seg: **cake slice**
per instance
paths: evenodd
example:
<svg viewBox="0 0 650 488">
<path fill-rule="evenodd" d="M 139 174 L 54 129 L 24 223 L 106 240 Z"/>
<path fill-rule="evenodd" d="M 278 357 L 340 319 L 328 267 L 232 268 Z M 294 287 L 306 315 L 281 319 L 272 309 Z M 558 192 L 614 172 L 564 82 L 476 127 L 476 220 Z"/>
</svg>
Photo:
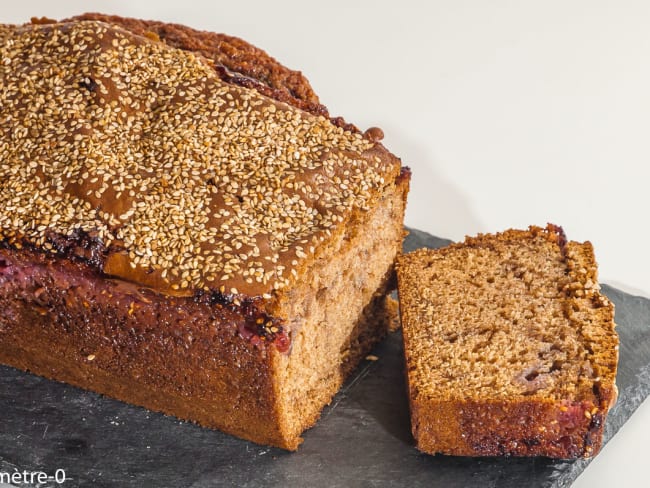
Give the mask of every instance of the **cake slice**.
<svg viewBox="0 0 650 488">
<path fill-rule="evenodd" d="M 294 450 L 354 367 L 386 332 L 392 320 L 388 295 L 394 285 L 393 263 L 403 241 L 403 217 L 410 172 L 380 142 L 380 130 L 362 132 L 329 115 L 300 73 L 287 69 L 260 50 L 239 39 L 170 24 L 91 14 L 61 22 L 39 19 L 24 26 L 0 25 L 0 362 L 261 443 Z"/>
<path fill-rule="evenodd" d="M 561 228 L 549 224 L 546 228 L 530 227 L 528 231 L 512 230 L 494 235 L 483 235 L 437 250 L 421 249 L 399 258 L 397 272 L 413 436 L 423 452 L 467 456 L 513 455 L 570 458 L 594 456 L 601 447 L 606 415 L 618 395 L 615 383 L 618 354 L 618 339 L 615 329 L 613 304 L 599 292 L 593 248 L 590 243 L 567 242 Z"/>
</svg>

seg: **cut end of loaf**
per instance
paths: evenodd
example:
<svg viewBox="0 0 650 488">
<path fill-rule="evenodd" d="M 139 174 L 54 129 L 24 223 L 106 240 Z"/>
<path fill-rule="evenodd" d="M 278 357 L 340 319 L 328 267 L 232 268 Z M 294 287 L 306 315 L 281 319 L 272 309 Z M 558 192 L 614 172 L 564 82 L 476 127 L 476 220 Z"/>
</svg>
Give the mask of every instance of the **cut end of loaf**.
<svg viewBox="0 0 650 488">
<path fill-rule="evenodd" d="M 532 227 L 525 231 L 512 230 L 494 235 L 481 235 L 439 250 L 420 250 L 400 258 L 398 266 L 398 284 L 414 435 L 421 451 L 461 455 L 539 455 L 560 458 L 589 457 L 600 449 L 605 417 L 616 396 L 615 378 L 618 355 L 618 339 L 614 329 L 613 304 L 599 292 L 596 264 L 591 243 L 567 242 L 560 228 L 549 224 L 546 228 Z"/>
<path fill-rule="evenodd" d="M 409 180 L 406 174 L 393 188 L 382 196 L 382 203 L 374 210 L 351 222 L 344 233 L 337 237 L 326 251 L 330 258 L 315 261 L 305 274 L 300 288 L 287 292 L 287 298 L 279 303 L 278 315 L 291 317 L 292 345 L 290 354 L 274 354 L 275 384 L 281 430 L 288 444 L 281 446 L 294 451 L 302 440 L 300 435 L 317 421 L 324 406 L 329 403 L 352 371 L 378 341 L 384 337 L 396 320 L 396 306 L 387 294 L 394 288 L 393 263 L 402 245 L 404 202 Z"/>
</svg>

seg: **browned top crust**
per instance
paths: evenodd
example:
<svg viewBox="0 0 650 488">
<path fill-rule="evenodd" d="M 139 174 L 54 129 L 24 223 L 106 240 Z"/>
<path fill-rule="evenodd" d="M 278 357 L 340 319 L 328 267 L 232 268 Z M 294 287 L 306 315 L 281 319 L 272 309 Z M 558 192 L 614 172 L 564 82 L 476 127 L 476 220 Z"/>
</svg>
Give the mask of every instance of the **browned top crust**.
<svg viewBox="0 0 650 488">
<path fill-rule="evenodd" d="M 337 126 L 325 118 L 263 96 L 259 92 L 224 82 L 204 55 L 172 47 L 146 34 L 141 36 L 117 26 L 97 21 L 70 22 L 0 27 L 0 240 L 13 247 L 32 246 L 42 250 L 85 258 L 103 272 L 171 294 L 190 294 L 207 289 L 229 294 L 267 297 L 295 281 L 301 270 L 318 255 L 319 246 L 355 214 L 369 208 L 400 172 L 400 161 L 372 140 Z M 152 32 L 176 32 L 174 39 L 182 37 L 179 31 L 158 24 Z M 273 69 L 267 67 L 268 81 L 273 84 Z M 307 102 L 313 98 L 308 89 L 302 95 Z"/>
<path fill-rule="evenodd" d="M 249 88 L 253 88 L 268 97 L 291 105 L 316 115 L 329 116 L 326 107 L 320 104 L 319 100 L 306 78 L 298 71 L 291 70 L 282 65 L 262 50 L 239 38 L 220 33 L 201 31 L 182 25 L 157 21 L 135 19 L 97 13 L 88 13 L 73 17 L 62 22 L 89 20 L 101 21 L 119 26 L 135 34 L 164 42 L 173 47 L 201 54 L 217 68 L 217 74 L 225 81 Z"/>
</svg>

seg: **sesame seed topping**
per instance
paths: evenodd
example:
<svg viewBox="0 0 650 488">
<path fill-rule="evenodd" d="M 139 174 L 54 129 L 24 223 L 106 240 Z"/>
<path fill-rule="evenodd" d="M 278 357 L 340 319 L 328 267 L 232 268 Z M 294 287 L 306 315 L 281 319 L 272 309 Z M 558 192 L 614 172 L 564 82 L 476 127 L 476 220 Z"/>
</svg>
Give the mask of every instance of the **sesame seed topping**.
<svg viewBox="0 0 650 488">
<path fill-rule="evenodd" d="M 314 116 L 250 90 L 225 83 L 202 57 L 133 35 L 103 22 L 87 21 L 61 24 L 0 27 L 0 239 L 18 247 L 22 239 L 56 253 L 47 236 L 53 233 L 68 237 L 80 231 L 92 232 L 110 252 L 103 270 L 147 284 L 150 275 L 178 292 L 217 287 L 221 292 L 261 294 L 265 299 L 297 278 L 297 271 L 353 210 L 367 210 L 393 168 L 373 152 L 373 143 L 359 134 L 344 131 L 322 116 Z M 119 253 L 128 259 L 128 271 L 111 266 L 111 257 Z"/>
</svg>

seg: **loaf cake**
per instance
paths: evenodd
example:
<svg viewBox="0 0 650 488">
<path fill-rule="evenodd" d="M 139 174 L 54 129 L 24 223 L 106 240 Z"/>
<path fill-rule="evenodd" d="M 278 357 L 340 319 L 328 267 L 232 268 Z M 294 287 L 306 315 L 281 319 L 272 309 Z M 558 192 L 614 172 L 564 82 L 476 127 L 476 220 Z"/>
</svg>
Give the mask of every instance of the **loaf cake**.
<svg viewBox="0 0 650 488">
<path fill-rule="evenodd" d="M 466 456 L 545 456 L 555 458 L 593 457 L 601 447 L 605 418 L 617 395 L 615 380 L 618 356 L 618 339 L 615 329 L 613 304 L 599 292 L 593 248 L 590 243 L 567 242 L 561 228 L 549 224 L 546 228 L 530 227 L 528 231 L 512 230 L 494 235 L 480 235 L 438 250 L 419 250 L 398 258 L 397 273 L 413 436 L 420 451 Z"/>
<path fill-rule="evenodd" d="M 91 14 L 59 22 L 39 18 L 26 25 L 1 25 L 0 34 L 0 362 L 264 444 L 295 451 L 305 429 L 313 425 L 349 373 L 385 333 L 393 317 L 387 295 L 394 288 L 393 263 L 403 241 L 403 217 L 409 179 L 408 169 L 381 145 L 379 128 L 362 132 L 340 118 L 331 118 L 303 76 L 239 39 L 169 24 Z"/>
</svg>

